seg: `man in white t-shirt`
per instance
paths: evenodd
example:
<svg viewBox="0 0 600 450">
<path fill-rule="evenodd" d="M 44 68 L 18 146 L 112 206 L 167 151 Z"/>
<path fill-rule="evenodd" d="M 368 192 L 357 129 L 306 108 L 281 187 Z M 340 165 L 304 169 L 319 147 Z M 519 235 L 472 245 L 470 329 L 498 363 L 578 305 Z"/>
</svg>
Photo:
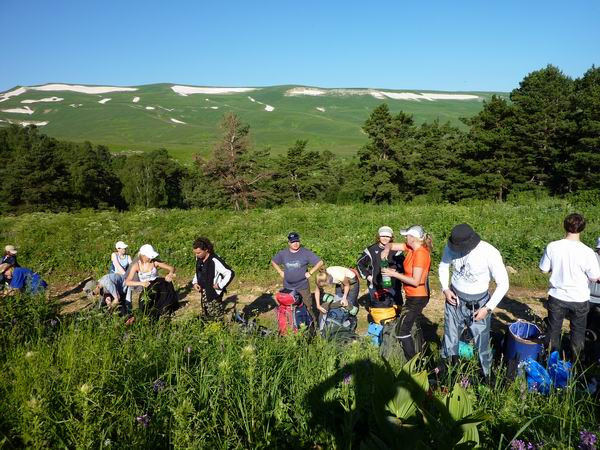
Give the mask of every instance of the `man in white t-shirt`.
<svg viewBox="0 0 600 450">
<path fill-rule="evenodd" d="M 580 241 L 580 233 L 584 230 L 586 223 L 584 218 L 579 214 L 570 214 L 564 220 L 565 238 L 548 244 L 539 264 L 540 270 L 545 273 L 551 273 L 547 307 L 549 324 L 546 337 L 546 345 L 549 351 L 560 348 L 560 337 L 563 321 L 567 316 L 570 320 L 570 332 L 572 356 L 575 360 L 584 346 L 586 323 L 590 296 L 589 281 L 597 281 L 600 277 L 600 266 L 593 251 Z"/>
</svg>

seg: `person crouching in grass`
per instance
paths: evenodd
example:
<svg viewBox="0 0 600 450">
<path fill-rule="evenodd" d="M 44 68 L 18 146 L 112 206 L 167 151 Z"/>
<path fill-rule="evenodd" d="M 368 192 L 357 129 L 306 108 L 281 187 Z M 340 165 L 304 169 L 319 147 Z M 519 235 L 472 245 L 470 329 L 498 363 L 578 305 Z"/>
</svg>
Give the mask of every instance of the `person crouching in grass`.
<svg viewBox="0 0 600 450">
<path fill-rule="evenodd" d="M 1 296 L 9 296 L 17 293 L 40 294 L 44 292 L 48 285 L 41 277 L 39 274 L 34 272 L 30 269 L 23 267 L 16 267 L 6 263 L 0 265 L 0 273 L 2 273 L 5 279 L 9 281 L 8 288 L 1 292 Z"/>
</svg>

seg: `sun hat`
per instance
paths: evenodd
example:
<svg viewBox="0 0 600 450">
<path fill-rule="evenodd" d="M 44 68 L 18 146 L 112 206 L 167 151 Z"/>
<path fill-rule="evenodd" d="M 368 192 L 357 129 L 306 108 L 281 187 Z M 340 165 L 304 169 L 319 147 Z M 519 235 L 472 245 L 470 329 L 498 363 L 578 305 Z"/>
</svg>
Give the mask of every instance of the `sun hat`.
<svg viewBox="0 0 600 450">
<path fill-rule="evenodd" d="M 596 247 L 596 249 L 600 248 L 600 236 L 597 240 Z"/>
<path fill-rule="evenodd" d="M 138 254 L 143 255 L 151 259 L 154 259 L 159 256 L 159 255 L 150 244 L 144 244 L 140 249 Z"/>
<path fill-rule="evenodd" d="M 115 245 L 115 248 L 118 249 L 125 249 L 129 246 L 122 241 L 118 241 Z"/>
<path fill-rule="evenodd" d="M 18 253 L 16 248 L 12 245 L 6 245 L 5 248 L 5 252 L 6 252 L 10 253 L 14 255 Z"/>
<path fill-rule="evenodd" d="M 287 237 L 289 243 L 299 242 L 300 241 L 300 237 L 299 233 L 295 232 L 290 232 Z"/>
<path fill-rule="evenodd" d="M 470 225 L 464 223 L 455 226 L 452 230 L 448 242 L 448 246 L 452 251 L 466 254 L 473 250 L 478 245 L 481 240 L 480 236 L 474 231 Z"/>
<path fill-rule="evenodd" d="M 426 233 L 422 227 L 418 225 L 414 225 L 406 229 L 400 230 L 400 234 L 403 236 L 412 236 L 418 239 L 422 240 L 425 236 Z"/>
<path fill-rule="evenodd" d="M 379 228 L 378 232 L 378 236 L 381 237 L 393 237 L 393 231 L 391 227 L 387 226 L 383 226 Z"/>
</svg>

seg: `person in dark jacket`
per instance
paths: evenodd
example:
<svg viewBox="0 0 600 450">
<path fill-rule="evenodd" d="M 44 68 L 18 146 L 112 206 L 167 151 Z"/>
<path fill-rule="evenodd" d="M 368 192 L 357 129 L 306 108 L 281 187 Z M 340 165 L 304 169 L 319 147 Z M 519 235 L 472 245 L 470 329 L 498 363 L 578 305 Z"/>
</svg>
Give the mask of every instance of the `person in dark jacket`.
<svg viewBox="0 0 600 450">
<path fill-rule="evenodd" d="M 364 249 L 357 262 L 357 268 L 359 273 L 362 278 L 367 280 L 368 291 L 372 302 L 378 302 L 378 291 L 381 291 L 382 286 L 381 265 L 381 252 L 385 249 L 386 245 L 394 242 L 394 237 L 392 228 L 388 226 L 383 226 L 379 228 L 375 243 Z M 401 273 L 402 267 L 403 257 L 401 252 L 390 252 L 387 259 L 390 268 L 395 269 Z M 395 304 L 399 308 L 403 304 L 401 289 L 402 283 L 398 280 L 394 279 L 393 287 L 389 290 L 394 299 Z"/>
<path fill-rule="evenodd" d="M 201 294 L 203 314 L 210 320 L 221 320 L 224 314 L 224 308 L 223 297 L 227 287 L 233 280 L 235 273 L 227 263 L 218 255 L 214 251 L 214 247 L 210 240 L 204 237 L 198 237 L 193 243 L 193 250 L 196 260 L 196 272 L 192 282 L 193 288 Z"/>
</svg>

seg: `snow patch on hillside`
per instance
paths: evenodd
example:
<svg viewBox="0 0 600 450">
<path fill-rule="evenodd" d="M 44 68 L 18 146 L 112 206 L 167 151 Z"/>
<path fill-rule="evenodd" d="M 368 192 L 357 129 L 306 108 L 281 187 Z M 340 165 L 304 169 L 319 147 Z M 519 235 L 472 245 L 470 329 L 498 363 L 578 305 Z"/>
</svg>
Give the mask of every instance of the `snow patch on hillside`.
<svg viewBox="0 0 600 450">
<path fill-rule="evenodd" d="M 252 102 L 256 102 L 256 101 L 253 97 L 249 96 L 248 95 L 248 99 Z"/>
<path fill-rule="evenodd" d="M 1 94 L 0 95 L 0 102 L 3 102 L 7 100 L 11 97 L 17 96 L 22 94 L 26 92 L 28 90 L 25 88 L 23 86 L 12 91 Z"/>
<path fill-rule="evenodd" d="M 137 96 L 133 98 L 132 102 L 134 103 L 138 103 L 140 101 L 140 97 Z"/>
<path fill-rule="evenodd" d="M 327 110 L 323 107 L 316 107 L 317 110 L 321 112 L 325 112 Z"/>
<path fill-rule="evenodd" d="M 265 106 L 264 110 L 268 112 L 270 112 L 274 111 L 275 108 L 273 106 L 269 105 L 265 105 Z"/>
<path fill-rule="evenodd" d="M 98 102 L 98 103 L 103 104 L 104 104 L 111 100 L 111 98 L 105 98 L 99 101 Z"/>
<path fill-rule="evenodd" d="M 29 87 L 25 88 L 38 91 L 66 91 L 90 94 L 103 94 L 115 92 L 128 92 L 137 91 L 137 88 L 108 86 L 87 86 L 79 85 L 57 84 L 48 84 L 41 86 Z"/>
<path fill-rule="evenodd" d="M 2 112 L 9 113 L 26 114 L 30 115 L 34 113 L 34 110 L 32 110 L 27 106 L 24 108 L 14 108 L 2 110 Z"/>
<path fill-rule="evenodd" d="M 480 100 L 480 97 L 476 95 L 447 93 L 423 93 L 401 92 L 393 92 L 371 89 L 322 89 L 314 88 L 296 87 L 286 91 L 284 96 L 321 96 L 326 95 L 337 96 L 368 95 L 381 100 L 388 98 L 398 100 L 422 101 L 451 100 Z"/>
<path fill-rule="evenodd" d="M 174 123 L 179 124 L 186 124 L 186 123 L 173 118 L 169 119 Z"/>
<path fill-rule="evenodd" d="M 174 108 L 166 108 L 159 105 L 158 107 L 166 111 L 170 112 L 174 111 Z"/>
<path fill-rule="evenodd" d="M 83 106 L 83 104 L 70 104 L 69 106 L 73 107 L 74 108 L 75 108 Z"/>
<path fill-rule="evenodd" d="M 155 107 L 148 106 L 144 108 L 147 110 L 155 110 Z"/>
<path fill-rule="evenodd" d="M 192 94 L 219 94 L 242 93 L 257 90 L 257 88 L 242 88 L 224 87 L 220 88 L 210 87 L 197 87 L 177 85 L 174 85 L 170 87 L 175 93 L 182 96 L 186 96 Z"/>
<path fill-rule="evenodd" d="M 24 104 L 29 104 L 41 102 L 57 102 L 62 101 L 65 99 L 63 98 L 56 97 L 52 96 L 54 97 L 45 98 L 37 100 L 22 100 L 21 103 Z"/>
<path fill-rule="evenodd" d="M 296 87 L 289 90 L 285 92 L 284 96 L 299 96 L 303 95 L 312 96 L 319 96 L 324 95 L 328 93 L 328 91 L 322 89 L 312 88 Z"/>
<path fill-rule="evenodd" d="M 46 121 L 20 121 L 22 122 L 17 122 L 24 127 L 30 125 L 40 126 L 44 126 L 48 124 L 50 122 Z"/>
</svg>

